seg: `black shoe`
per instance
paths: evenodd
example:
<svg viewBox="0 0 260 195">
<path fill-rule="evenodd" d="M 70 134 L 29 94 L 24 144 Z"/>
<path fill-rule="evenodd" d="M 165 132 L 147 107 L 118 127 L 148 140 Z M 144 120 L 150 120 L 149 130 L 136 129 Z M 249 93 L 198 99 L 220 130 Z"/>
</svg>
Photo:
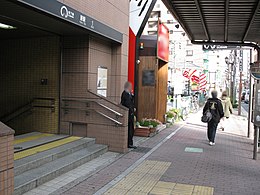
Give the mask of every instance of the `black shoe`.
<svg viewBox="0 0 260 195">
<path fill-rule="evenodd" d="M 138 147 L 131 145 L 129 145 L 128 148 L 136 149 Z"/>
</svg>

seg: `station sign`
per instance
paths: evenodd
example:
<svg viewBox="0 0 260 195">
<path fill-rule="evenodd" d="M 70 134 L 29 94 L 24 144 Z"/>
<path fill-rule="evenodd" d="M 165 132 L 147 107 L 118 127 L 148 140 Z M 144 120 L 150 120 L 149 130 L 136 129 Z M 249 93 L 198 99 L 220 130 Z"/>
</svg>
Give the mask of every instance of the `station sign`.
<svg viewBox="0 0 260 195">
<path fill-rule="evenodd" d="M 207 44 L 203 45 L 202 46 L 203 51 L 207 51 L 222 50 L 228 50 L 241 49 L 241 47 L 239 46 L 231 46 L 217 45 L 205 45 Z"/>
<path fill-rule="evenodd" d="M 123 43 L 123 34 L 116 30 L 100 22 L 95 19 L 64 4 L 58 1 L 50 0 L 18 0 L 18 2 L 22 3 L 37 9 L 41 11 L 56 17 L 63 20 L 67 21 L 73 24 L 83 28 L 94 33 L 96 33 L 102 36 L 106 37 L 119 43 Z"/>
</svg>

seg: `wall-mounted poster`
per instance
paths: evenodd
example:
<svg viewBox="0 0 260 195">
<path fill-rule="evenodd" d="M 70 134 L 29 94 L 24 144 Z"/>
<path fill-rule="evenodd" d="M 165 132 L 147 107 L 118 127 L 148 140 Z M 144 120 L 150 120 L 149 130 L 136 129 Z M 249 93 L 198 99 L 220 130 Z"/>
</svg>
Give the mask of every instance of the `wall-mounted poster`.
<svg viewBox="0 0 260 195">
<path fill-rule="evenodd" d="M 145 86 L 154 86 L 155 84 L 155 71 L 153 70 L 144 70 L 142 74 L 142 85 Z"/>
<path fill-rule="evenodd" d="M 98 94 L 103 96 L 106 97 L 107 95 L 107 84 L 108 72 L 106 67 L 99 66 L 98 69 L 97 85 L 97 92 Z"/>
</svg>

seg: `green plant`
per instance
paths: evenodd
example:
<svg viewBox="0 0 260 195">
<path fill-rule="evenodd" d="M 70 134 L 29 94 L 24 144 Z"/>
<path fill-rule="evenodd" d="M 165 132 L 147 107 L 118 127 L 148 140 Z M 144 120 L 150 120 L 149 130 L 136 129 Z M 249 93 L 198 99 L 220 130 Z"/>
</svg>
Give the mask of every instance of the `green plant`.
<svg viewBox="0 0 260 195">
<path fill-rule="evenodd" d="M 179 117 L 181 113 L 181 110 L 179 109 L 171 109 L 170 112 L 172 112 L 176 115 L 174 116 L 178 116 Z"/>
<path fill-rule="evenodd" d="M 155 119 L 149 119 L 145 118 L 141 120 L 140 123 L 141 126 L 149 127 L 150 126 L 156 127 L 161 124 L 161 122 Z"/>
<path fill-rule="evenodd" d="M 176 115 L 177 114 L 171 111 L 169 111 L 167 112 L 166 113 L 167 118 L 174 118 Z"/>
</svg>

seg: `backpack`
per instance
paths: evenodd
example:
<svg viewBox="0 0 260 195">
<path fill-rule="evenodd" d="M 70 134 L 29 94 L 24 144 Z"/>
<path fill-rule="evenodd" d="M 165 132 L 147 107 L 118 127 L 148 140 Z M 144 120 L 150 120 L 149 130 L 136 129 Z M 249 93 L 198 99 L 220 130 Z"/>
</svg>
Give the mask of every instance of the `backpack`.
<svg viewBox="0 0 260 195">
<path fill-rule="evenodd" d="M 211 121 L 212 119 L 212 114 L 209 109 L 207 110 L 206 110 L 205 114 L 204 112 L 202 118 L 201 116 L 201 121 L 205 123 L 207 123 Z"/>
</svg>

